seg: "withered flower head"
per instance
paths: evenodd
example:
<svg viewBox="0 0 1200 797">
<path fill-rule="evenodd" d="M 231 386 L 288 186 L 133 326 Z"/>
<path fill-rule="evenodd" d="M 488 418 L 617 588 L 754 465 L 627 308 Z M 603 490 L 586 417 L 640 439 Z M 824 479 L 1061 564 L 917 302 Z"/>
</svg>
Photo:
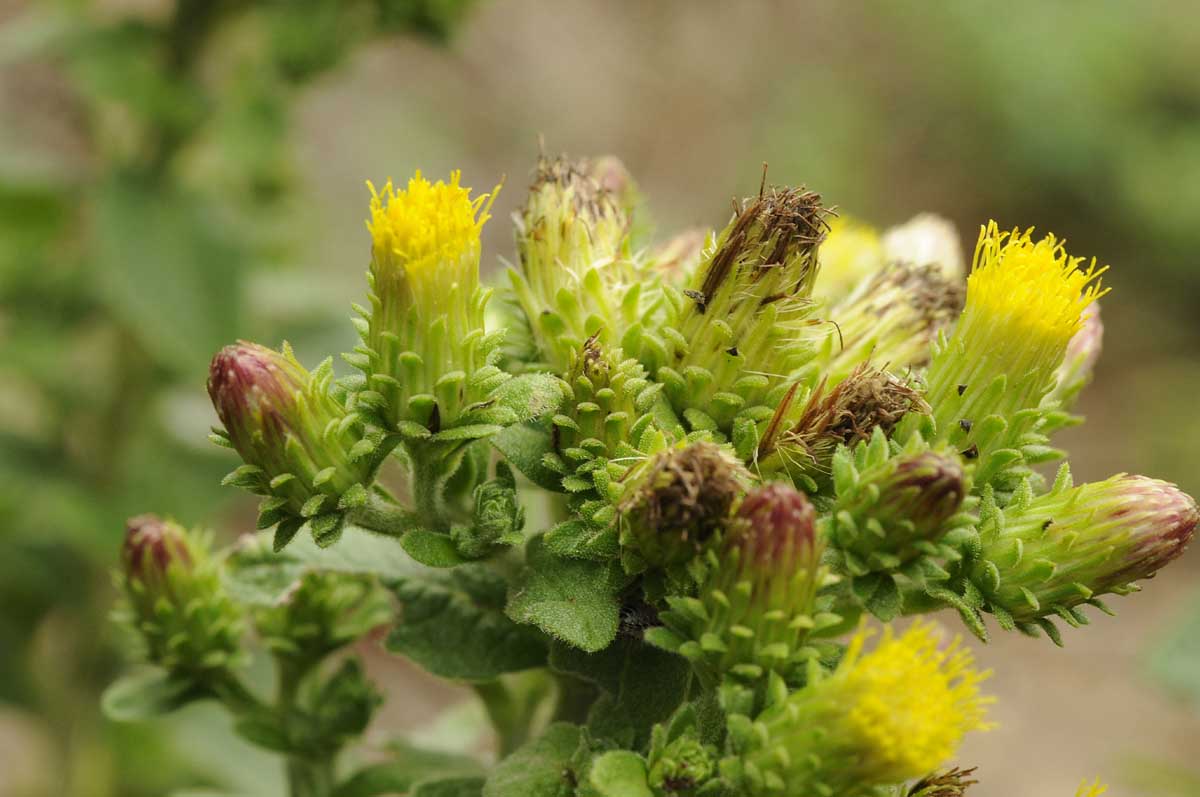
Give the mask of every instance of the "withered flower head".
<svg viewBox="0 0 1200 797">
<path fill-rule="evenodd" d="M 773 187 L 744 202 L 736 217 L 721 235 L 703 278 L 696 300 L 703 309 L 712 304 L 726 280 L 732 280 L 735 291 L 760 282 L 770 275 L 774 276 L 766 295 L 759 297 L 763 304 L 794 296 L 809 297 L 818 271 L 817 251 L 828 230 L 828 210 L 821 205 L 821 195 L 804 188 Z"/>
<path fill-rule="evenodd" d="M 644 472 L 632 486 L 619 508 L 628 525 L 626 539 L 651 566 L 662 566 L 684 563 L 694 556 L 723 525 L 729 516 L 735 500 L 742 494 L 749 475 L 738 461 L 715 444 L 701 442 L 662 452 L 649 461 Z"/>
<path fill-rule="evenodd" d="M 888 435 L 908 412 L 928 410 L 919 392 L 888 372 L 864 363 L 855 369 L 847 378 L 829 390 L 823 381 L 812 393 L 795 423 L 785 430 L 780 430 L 781 424 L 771 423 L 759 446 L 759 457 L 764 458 L 781 447 L 802 457 L 801 468 L 826 471 L 833 454 L 839 445 L 852 446 L 870 437 L 877 427 Z M 788 409 L 786 400 L 777 410 L 777 417 L 782 418 Z"/>
</svg>

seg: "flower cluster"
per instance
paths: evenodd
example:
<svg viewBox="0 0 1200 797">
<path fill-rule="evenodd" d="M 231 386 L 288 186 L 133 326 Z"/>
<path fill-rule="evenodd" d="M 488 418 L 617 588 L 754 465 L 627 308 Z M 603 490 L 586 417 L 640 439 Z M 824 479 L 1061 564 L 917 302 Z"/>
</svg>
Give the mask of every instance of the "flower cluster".
<svg viewBox="0 0 1200 797">
<path fill-rule="evenodd" d="M 982 641 L 989 624 L 1063 642 L 1061 625 L 1080 626 L 1105 594 L 1127 595 L 1184 552 L 1200 519 L 1195 501 L 1171 484 L 1130 474 L 1076 486 L 1065 464 L 1051 485 L 1037 466 L 1066 456 L 1051 444 L 1090 377 L 1102 340 L 1100 267 L 1068 254 L 1059 238 L 983 226 L 968 276 L 954 229 L 930 215 L 882 232 L 831 213 L 820 195 L 803 187 L 767 186 L 737 204 L 725 228 L 653 246 L 640 239 L 637 187 L 617 160 L 542 159 L 515 222 L 517 258 L 493 311 L 480 278 L 480 234 L 492 201 L 461 186 L 461 175 L 370 189 L 368 306 L 356 308 L 360 344 L 344 358 L 358 373 L 335 380 L 330 360 L 308 372 L 291 352 L 240 342 L 216 354 L 208 387 L 220 424 L 213 437 L 243 459 L 227 481 L 263 496 L 258 525 L 274 537 L 251 536 L 219 555 L 207 538 L 151 516 L 131 520 L 123 560 L 124 613 L 164 680 L 116 689 L 110 704 L 170 707 L 207 696 L 225 701 L 245 738 L 285 755 L 294 794 L 578 795 L 582 797 L 758 797 L 762 795 L 961 797 L 977 771 L 951 766 L 965 735 L 992 727 L 974 652 L 927 619 L 890 623 L 951 607 Z M 474 685 L 498 736 L 498 763 L 423 753 L 344 774 L 336 753 L 362 733 L 380 699 L 353 657 L 330 657 L 387 624 L 386 646 L 441 677 Z M 241 682 L 242 629 L 250 625 L 278 668 L 278 700 L 271 706 Z M 403 478 L 399 496 L 379 480 L 389 462 Z"/>
</svg>

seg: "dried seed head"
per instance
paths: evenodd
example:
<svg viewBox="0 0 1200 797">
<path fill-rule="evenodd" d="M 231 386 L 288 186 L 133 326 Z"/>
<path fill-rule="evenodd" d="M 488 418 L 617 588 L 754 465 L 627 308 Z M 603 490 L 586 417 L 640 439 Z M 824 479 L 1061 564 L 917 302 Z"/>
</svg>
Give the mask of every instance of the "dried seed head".
<svg viewBox="0 0 1200 797">
<path fill-rule="evenodd" d="M 928 411 L 919 392 L 886 371 L 862 363 L 844 380 L 830 390 L 822 383 L 810 396 L 797 421 L 777 439 L 765 435 L 759 449 L 760 458 L 767 456 L 779 446 L 796 452 L 803 460 L 802 465 L 825 472 L 838 445 L 852 446 L 870 437 L 877 427 L 889 435 L 902 418 L 911 411 Z"/>
<path fill-rule="evenodd" d="M 701 442 L 665 451 L 652 458 L 619 508 L 629 528 L 625 538 L 651 566 L 665 566 L 687 562 L 701 550 L 703 546 L 726 522 L 736 499 L 743 493 L 749 475 L 737 460 L 714 444 Z"/>
</svg>

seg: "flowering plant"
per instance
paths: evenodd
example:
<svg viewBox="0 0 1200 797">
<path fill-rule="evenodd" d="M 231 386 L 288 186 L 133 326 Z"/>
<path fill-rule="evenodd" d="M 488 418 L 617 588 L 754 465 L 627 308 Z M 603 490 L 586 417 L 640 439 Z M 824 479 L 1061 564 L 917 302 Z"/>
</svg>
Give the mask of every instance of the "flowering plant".
<svg viewBox="0 0 1200 797">
<path fill-rule="evenodd" d="M 1079 627 L 1105 594 L 1127 594 L 1182 552 L 1200 519 L 1195 502 L 1170 484 L 1134 475 L 1076 486 L 1065 464 L 1048 484 L 1039 466 L 1065 457 L 1050 441 L 1066 425 L 1100 348 L 1101 269 L 1069 255 L 1056 237 L 984 226 L 967 277 L 957 241 L 944 222 L 926 216 L 884 234 L 835 216 L 811 190 L 766 186 L 737 206 L 725 230 L 645 249 L 634 238 L 635 187 L 618 161 L 542 160 L 515 226 L 518 255 L 497 303 L 480 281 L 480 237 L 493 197 L 473 197 L 458 177 L 371 188 L 369 304 L 354 309 L 361 344 L 343 357 L 357 373 L 336 379 L 331 359 L 309 372 L 290 350 L 235 343 L 212 359 L 208 389 L 221 424 L 212 437 L 243 460 L 226 481 L 262 496 L 258 528 L 227 551 L 213 551 L 208 536 L 149 515 L 131 519 L 123 557 L 124 616 L 155 668 L 115 684 L 105 698 L 111 715 L 141 718 L 203 698 L 222 701 L 243 738 L 283 756 L 292 795 L 355 797 L 384 794 L 621 797 L 802 795 L 952 797 L 971 787 L 973 769 L 949 768 L 965 734 L 990 728 L 985 679 L 968 648 L 922 617 L 893 628 L 898 619 L 950 608 L 983 641 L 994 626 L 1062 642 L 1060 624 Z M 453 754 L 394 743 L 381 752 L 357 745 L 382 697 L 348 646 L 387 625 L 386 647 L 438 676 L 473 686 L 496 732 L 496 756 Z M 275 664 L 276 698 L 269 701 L 245 680 L 248 628 Z M 404 477 L 400 497 L 387 488 L 393 468 Z"/>
</svg>

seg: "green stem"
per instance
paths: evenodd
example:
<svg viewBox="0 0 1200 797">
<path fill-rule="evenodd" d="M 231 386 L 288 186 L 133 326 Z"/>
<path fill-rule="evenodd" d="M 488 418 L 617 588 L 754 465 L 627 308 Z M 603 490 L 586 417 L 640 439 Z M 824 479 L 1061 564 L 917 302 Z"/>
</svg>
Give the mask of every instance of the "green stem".
<svg viewBox="0 0 1200 797">
<path fill-rule="evenodd" d="M 335 783 L 334 772 L 331 759 L 293 756 L 288 758 L 286 767 L 289 797 L 328 797 L 332 795 Z"/>
<path fill-rule="evenodd" d="M 424 525 L 419 515 L 403 507 L 392 503 L 380 496 L 372 494 L 365 505 L 354 510 L 347 518 L 349 523 L 387 536 L 399 536 L 411 529 Z"/>
<path fill-rule="evenodd" d="M 335 785 L 334 754 L 320 756 L 310 755 L 289 755 L 285 761 L 285 771 L 290 797 L 331 797 Z M 301 661 L 285 657 L 276 657 L 277 687 L 276 708 L 283 722 L 288 723 L 291 714 L 295 713 L 298 694 L 304 679 L 316 663 Z"/>
<path fill-rule="evenodd" d="M 417 443 L 408 446 L 408 453 L 411 464 L 411 491 L 416 515 L 420 526 L 436 531 L 445 531 L 449 529 L 449 523 L 446 518 L 442 498 L 443 489 L 446 476 L 444 462 L 438 452 L 429 446 Z"/>
<path fill-rule="evenodd" d="M 515 750 L 525 740 L 520 714 L 511 693 L 503 683 L 497 680 L 489 682 L 478 683 L 473 685 L 474 690 L 483 703 L 497 736 L 499 757 L 505 757 Z"/>
</svg>

